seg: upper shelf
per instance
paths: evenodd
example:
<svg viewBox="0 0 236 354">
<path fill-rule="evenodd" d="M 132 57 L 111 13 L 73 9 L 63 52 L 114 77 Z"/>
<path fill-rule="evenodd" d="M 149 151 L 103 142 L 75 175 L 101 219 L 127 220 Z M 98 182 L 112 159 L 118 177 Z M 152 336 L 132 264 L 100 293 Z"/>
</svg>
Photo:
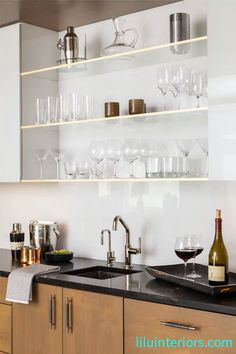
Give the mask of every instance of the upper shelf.
<svg viewBox="0 0 236 354">
<path fill-rule="evenodd" d="M 76 63 L 57 65 L 34 70 L 22 72 L 20 76 L 24 77 L 58 70 L 63 73 L 71 73 L 78 72 L 83 76 L 105 73 L 143 66 L 158 65 L 169 62 L 178 61 L 182 61 L 193 58 L 200 57 L 205 57 L 207 54 L 207 36 L 203 36 L 184 41 L 159 45 L 130 51 L 126 52 L 84 60 L 82 60 Z M 177 45 L 182 46 L 190 43 L 190 49 L 187 54 L 179 55 L 173 54 L 170 49 L 172 47 Z"/>
</svg>

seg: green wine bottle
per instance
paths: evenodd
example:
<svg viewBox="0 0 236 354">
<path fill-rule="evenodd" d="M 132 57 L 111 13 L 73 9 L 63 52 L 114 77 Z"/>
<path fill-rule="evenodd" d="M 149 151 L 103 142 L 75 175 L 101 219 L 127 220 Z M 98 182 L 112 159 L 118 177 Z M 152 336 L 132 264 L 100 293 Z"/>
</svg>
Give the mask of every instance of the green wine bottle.
<svg viewBox="0 0 236 354">
<path fill-rule="evenodd" d="M 228 255 L 226 247 L 223 240 L 222 233 L 222 225 L 221 210 L 216 210 L 215 227 L 215 238 L 209 253 L 208 272 L 208 276 L 209 284 L 213 286 L 218 285 L 223 285 L 228 284 Z"/>
</svg>

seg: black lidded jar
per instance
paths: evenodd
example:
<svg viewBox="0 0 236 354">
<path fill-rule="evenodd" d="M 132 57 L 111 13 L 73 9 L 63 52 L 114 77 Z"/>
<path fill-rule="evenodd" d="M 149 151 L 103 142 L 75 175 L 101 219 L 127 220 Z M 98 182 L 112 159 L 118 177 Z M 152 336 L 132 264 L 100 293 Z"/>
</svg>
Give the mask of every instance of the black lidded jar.
<svg viewBox="0 0 236 354">
<path fill-rule="evenodd" d="M 13 225 L 13 229 L 10 234 L 10 241 L 11 247 L 12 259 L 19 261 L 20 259 L 21 249 L 24 245 L 24 234 L 21 230 L 21 224 L 19 223 L 14 223 Z"/>
</svg>

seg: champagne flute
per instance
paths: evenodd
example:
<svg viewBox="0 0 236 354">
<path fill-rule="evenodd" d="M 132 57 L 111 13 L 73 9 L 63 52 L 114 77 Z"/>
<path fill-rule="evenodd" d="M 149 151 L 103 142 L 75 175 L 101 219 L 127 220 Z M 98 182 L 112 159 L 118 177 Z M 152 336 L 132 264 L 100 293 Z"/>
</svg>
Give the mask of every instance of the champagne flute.
<svg viewBox="0 0 236 354">
<path fill-rule="evenodd" d="M 202 276 L 196 273 L 195 264 L 195 258 L 202 253 L 204 249 L 202 239 L 200 235 L 187 235 L 185 236 L 186 240 L 186 244 L 188 249 L 191 250 L 195 250 L 196 252 L 194 256 L 193 257 L 193 270 L 191 274 L 187 275 L 188 278 L 195 279 L 201 278 Z"/>
<path fill-rule="evenodd" d="M 203 75 L 199 73 L 194 73 L 192 77 L 192 94 L 197 100 L 197 108 L 200 108 L 200 101 L 201 97 L 205 96 L 207 91 L 207 84 L 205 78 L 204 80 L 204 75 Z"/>
<path fill-rule="evenodd" d="M 51 148 L 50 153 L 54 160 L 56 164 L 56 178 L 59 179 L 60 179 L 60 164 L 62 160 L 64 157 L 64 152 L 60 151 L 60 149 L 52 149 Z"/>
<path fill-rule="evenodd" d="M 196 256 L 197 251 L 193 248 L 190 248 L 187 237 L 178 237 L 176 238 L 175 247 L 175 252 L 178 257 L 184 261 L 184 278 L 187 278 L 187 264 L 188 260 Z"/>
<path fill-rule="evenodd" d="M 179 111 L 180 107 L 180 96 L 185 84 L 184 77 L 184 71 L 182 67 L 182 66 L 177 65 L 172 65 L 170 71 L 170 82 L 176 93 L 177 104 L 177 108 Z"/>
</svg>

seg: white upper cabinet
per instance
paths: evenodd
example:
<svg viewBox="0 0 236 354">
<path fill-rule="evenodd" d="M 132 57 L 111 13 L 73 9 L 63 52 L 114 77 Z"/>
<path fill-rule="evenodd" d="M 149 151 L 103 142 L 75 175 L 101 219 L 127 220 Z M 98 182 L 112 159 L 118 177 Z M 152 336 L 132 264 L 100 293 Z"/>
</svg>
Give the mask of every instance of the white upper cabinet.
<svg viewBox="0 0 236 354">
<path fill-rule="evenodd" d="M 236 0 L 208 0 L 208 49 L 209 71 L 209 178 L 215 180 L 236 180 L 236 63 L 236 49 L 235 42 L 236 24 L 235 20 L 236 4 Z"/>
<path fill-rule="evenodd" d="M 20 129 L 20 24 L 16 24 L 0 28 L 0 41 L 1 45 L 0 58 L 0 182 L 19 182 L 20 180 Z"/>
</svg>

